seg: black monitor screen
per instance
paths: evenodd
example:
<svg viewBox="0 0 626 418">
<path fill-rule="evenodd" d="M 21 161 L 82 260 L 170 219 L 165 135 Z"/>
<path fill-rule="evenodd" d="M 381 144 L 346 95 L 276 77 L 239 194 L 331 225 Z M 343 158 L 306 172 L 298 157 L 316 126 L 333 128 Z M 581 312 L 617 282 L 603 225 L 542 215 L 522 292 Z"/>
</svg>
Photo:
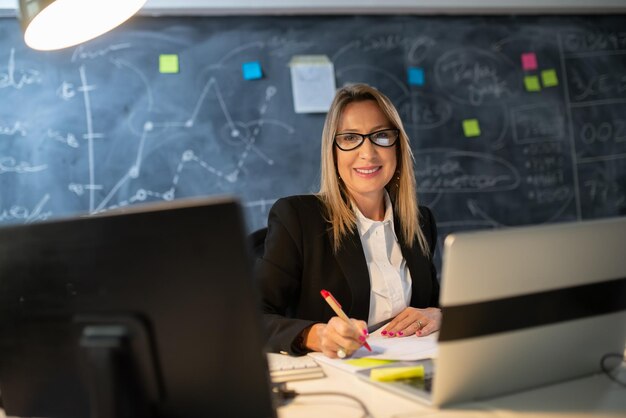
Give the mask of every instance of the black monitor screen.
<svg viewBox="0 0 626 418">
<path fill-rule="evenodd" d="M 251 276 L 249 256 L 240 206 L 234 199 L 211 198 L 187 200 L 133 207 L 113 213 L 0 228 L 0 395 L 7 415 L 74 418 L 93 416 L 200 417 L 212 416 L 261 417 L 273 416 L 266 362 L 263 352 L 262 330 Z"/>
</svg>

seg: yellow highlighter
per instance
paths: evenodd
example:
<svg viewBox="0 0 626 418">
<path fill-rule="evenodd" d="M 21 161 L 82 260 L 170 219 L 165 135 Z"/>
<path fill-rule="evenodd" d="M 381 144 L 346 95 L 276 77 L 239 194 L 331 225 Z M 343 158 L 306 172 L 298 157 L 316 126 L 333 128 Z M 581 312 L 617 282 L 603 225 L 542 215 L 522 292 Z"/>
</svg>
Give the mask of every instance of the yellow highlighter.
<svg viewBox="0 0 626 418">
<path fill-rule="evenodd" d="M 425 373 L 423 365 L 417 365 L 415 366 L 391 367 L 387 367 L 372 369 L 370 373 L 370 380 L 375 381 L 387 382 L 406 379 L 419 378 L 424 378 Z"/>
</svg>

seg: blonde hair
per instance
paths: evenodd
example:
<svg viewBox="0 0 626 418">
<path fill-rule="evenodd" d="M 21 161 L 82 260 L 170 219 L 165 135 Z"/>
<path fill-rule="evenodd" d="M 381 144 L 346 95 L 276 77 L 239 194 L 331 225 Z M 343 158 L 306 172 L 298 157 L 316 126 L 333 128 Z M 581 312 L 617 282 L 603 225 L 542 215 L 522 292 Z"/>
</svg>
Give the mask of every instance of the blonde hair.
<svg viewBox="0 0 626 418">
<path fill-rule="evenodd" d="M 326 118 L 322 134 L 321 155 L 321 183 L 318 195 L 322 202 L 326 211 L 325 216 L 332 228 L 333 246 L 335 252 L 340 248 L 342 241 L 356 226 L 356 216 L 351 207 L 349 192 L 338 174 L 334 141 L 343 110 L 351 102 L 372 100 L 376 102 L 383 113 L 399 132 L 399 138 L 396 143 L 397 161 L 396 172 L 386 187 L 392 202 L 394 214 L 398 219 L 403 237 L 408 246 L 412 247 L 417 239 L 420 248 L 425 255 L 431 256 L 425 236 L 419 226 L 420 218 L 416 190 L 416 184 L 413 166 L 414 159 L 408 138 L 397 110 L 386 96 L 371 86 L 364 84 L 353 84 L 343 87 L 337 91 Z"/>
</svg>

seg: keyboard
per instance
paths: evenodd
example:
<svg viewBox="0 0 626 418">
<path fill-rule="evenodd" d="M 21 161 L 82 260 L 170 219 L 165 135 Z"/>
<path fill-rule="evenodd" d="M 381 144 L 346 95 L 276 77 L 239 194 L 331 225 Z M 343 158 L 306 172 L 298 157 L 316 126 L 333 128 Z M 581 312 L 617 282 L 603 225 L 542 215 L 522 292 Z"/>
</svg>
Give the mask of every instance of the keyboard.
<svg viewBox="0 0 626 418">
<path fill-rule="evenodd" d="M 272 353 L 268 353 L 267 356 L 270 375 L 272 382 L 277 383 L 300 380 L 313 379 L 325 377 L 323 370 L 319 364 L 314 359 L 309 356 L 302 356 L 298 357 L 282 354 Z"/>
</svg>

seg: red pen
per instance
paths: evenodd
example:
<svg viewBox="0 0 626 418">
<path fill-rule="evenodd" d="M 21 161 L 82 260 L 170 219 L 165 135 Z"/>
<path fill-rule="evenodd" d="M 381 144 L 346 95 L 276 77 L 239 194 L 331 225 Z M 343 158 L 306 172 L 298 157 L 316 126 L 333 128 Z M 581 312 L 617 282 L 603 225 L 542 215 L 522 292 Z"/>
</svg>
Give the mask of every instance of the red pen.
<svg viewBox="0 0 626 418">
<path fill-rule="evenodd" d="M 340 304 L 337 301 L 332 295 L 331 293 L 323 289 L 320 291 L 321 295 L 330 306 L 337 315 L 338 316 L 350 325 L 357 329 L 361 333 L 363 333 L 363 330 L 359 330 L 357 326 L 353 323 L 343 311 Z M 371 352 L 372 350 L 367 341 L 364 341 L 364 346 L 367 350 Z"/>
</svg>

